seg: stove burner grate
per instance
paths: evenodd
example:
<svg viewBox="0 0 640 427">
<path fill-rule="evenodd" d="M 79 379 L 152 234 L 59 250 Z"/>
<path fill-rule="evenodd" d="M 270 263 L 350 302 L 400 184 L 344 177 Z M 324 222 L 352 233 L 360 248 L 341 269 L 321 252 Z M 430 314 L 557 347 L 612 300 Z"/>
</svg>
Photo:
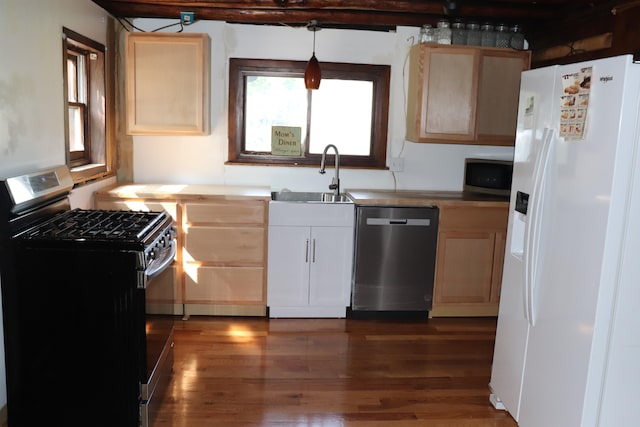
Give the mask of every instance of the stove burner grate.
<svg viewBox="0 0 640 427">
<path fill-rule="evenodd" d="M 79 240 L 140 240 L 161 221 L 163 214 L 155 212 L 110 211 L 100 210 L 87 210 L 75 209 L 57 216 L 25 232 L 20 237 L 30 239 Z"/>
</svg>

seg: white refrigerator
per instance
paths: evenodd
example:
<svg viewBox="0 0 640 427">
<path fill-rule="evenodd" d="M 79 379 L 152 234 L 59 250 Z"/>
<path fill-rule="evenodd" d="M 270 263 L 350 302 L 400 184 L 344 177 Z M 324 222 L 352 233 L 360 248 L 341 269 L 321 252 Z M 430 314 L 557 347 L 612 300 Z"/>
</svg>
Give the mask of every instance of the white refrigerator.
<svg viewBox="0 0 640 427">
<path fill-rule="evenodd" d="M 496 408 L 508 410 L 521 427 L 623 427 L 640 425 L 640 64 L 634 64 L 631 56 L 620 56 L 594 61 L 531 70 L 522 73 L 512 187 L 500 306 L 490 387 L 492 402 Z"/>
</svg>

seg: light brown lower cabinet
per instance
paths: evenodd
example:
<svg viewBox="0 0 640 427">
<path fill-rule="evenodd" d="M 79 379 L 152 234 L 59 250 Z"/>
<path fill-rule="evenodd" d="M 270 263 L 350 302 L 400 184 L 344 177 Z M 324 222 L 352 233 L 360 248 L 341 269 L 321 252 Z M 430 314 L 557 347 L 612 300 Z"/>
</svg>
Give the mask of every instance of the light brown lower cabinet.
<svg viewBox="0 0 640 427">
<path fill-rule="evenodd" d="M 440 210 L 440 218 L 434 292 L 434 302 L 430 316 L 496 316 L 498 311 L 508 216 L 508 207 L 481 207 L 460 205 L 455 207 L 443 206 Z"/>
<path fill-rule="evenodd" d="M 184 204 L 184 216 L 183 220 L 184 238 L 183 258 L 185 315 L 198 314 L 221 315 L 266 315 L 266 294 L 267 212 L 266 202 L 260 201 L 222 201 L 190 202 Z"/>
<path fill-rule="evenodd" d="M 99 209 L 138 210 L 150 211 L 165 209 L 174 219 L 178 232 L 178 253 L 174 264 L 154 280 L 154 289 L 150 291 L 152 304 L 163 306 L 173 304 L 175 314 L 192 315 L 227 315 L 266 316 L 266 271 L 268 202 L 263 200 L 243 199 L 224 200 L 210 199 L 187 200 L 178 198 L 165 200 L 114 197 L 108 192 L 94 194 L 95 207 Z"/>
</svg>

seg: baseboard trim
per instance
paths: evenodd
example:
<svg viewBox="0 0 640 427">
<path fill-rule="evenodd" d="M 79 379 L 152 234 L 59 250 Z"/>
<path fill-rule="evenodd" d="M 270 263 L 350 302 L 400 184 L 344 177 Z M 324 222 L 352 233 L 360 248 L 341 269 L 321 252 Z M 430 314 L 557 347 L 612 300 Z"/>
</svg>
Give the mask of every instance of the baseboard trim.
<svg viewBox="0 0 640 427">
<path fill-rule="evenodd" d="M 498 304 L 490 304 L 466 304 L 434 305 L 433 309 L 430 312 L 430 317 L 496 317 L 498 314 Z"/>
</svg>

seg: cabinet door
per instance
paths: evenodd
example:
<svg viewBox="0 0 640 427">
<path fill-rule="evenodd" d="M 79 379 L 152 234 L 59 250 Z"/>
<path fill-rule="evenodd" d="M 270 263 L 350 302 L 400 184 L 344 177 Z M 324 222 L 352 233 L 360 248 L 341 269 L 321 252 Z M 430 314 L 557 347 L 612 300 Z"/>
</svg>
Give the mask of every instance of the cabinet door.
<svg viewBox="0 0 640 427">
<path fill-rule="evenodd" d="M 311 243 L 310 228 L 302 226 L 271 226 L 269 230 L 268 248 L 267 305 L 272 306 L 306 306 L 309 302 L 309 268 L 311 257 Z"/>
<path fill-rule="evenodd" d="M 210 59 L 210 40 L 208 34 L 184 33 L 126 33 L 126 96 L 127 134 L 156 134 L 203 135 L 209 133 Z"/>
<path fill-rule="evenodd" d="M 476 101 L 478 84 L 479 50 L 471 48 L 463 48 L 429 47 L 422 45 L 412 47 L 410 67 L 409 96 L 415 97 L 409 100 L 407 115 L 407 139 L 418 142 L 470 141 L 474 140 L 475 134 Z"/>
<path fill-rule="evenodd" d="M 309 304 L 315 306 L 349 306 L 349 299 L 353 257 L 353 229 L 348 227 L 312 227 L 311 242 L 311 261 L 309 285 Z"/>
<path fill-rule="evenodd" d="M 436 286 L 434 298 L 434 303 L 490 303 L 494 261 L 495 232 L 469 231 L 455 232 L 439 232 L 439 240 L 437 260 Z"/>
<path fill-rule="evenodd" d="M 529 52 L 515 52 L 499 49 L 483 51 L 480 72 L 480 80 L 477 110 L 477 141 L 485 144 L 498 145 L 514 145 L 517 120 L 518 103 L 521 73 L 529 67 Z"/>
</svg>

